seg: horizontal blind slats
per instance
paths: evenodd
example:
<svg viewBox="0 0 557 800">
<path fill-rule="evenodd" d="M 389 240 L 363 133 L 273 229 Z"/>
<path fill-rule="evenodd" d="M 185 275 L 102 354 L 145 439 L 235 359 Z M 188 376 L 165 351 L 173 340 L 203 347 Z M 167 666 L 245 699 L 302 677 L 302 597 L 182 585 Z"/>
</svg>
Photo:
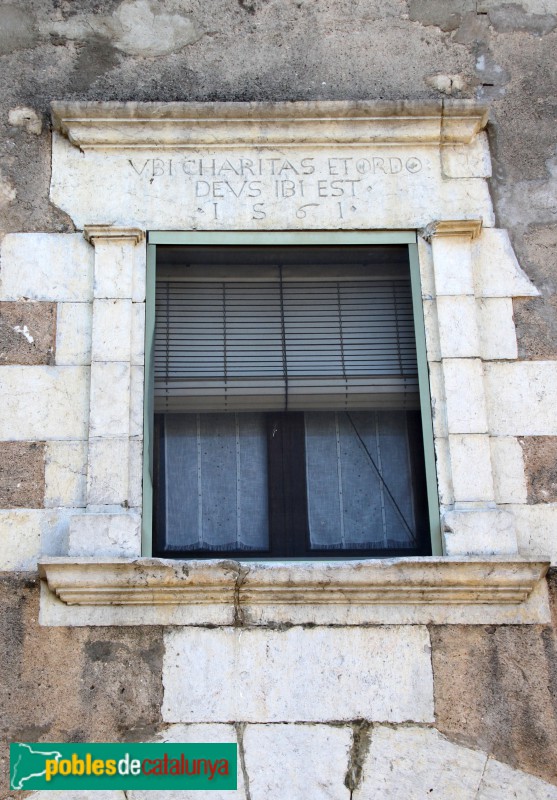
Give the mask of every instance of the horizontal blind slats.
<svg viewBox="0 0 557 800">
<path fill-rule="evenodd" d="M 303 281 L 301 266 L 295 280 L 222 280 L 215 281 L 157 280 L 155 343 L 155 406 L 157 411 L 221 411 L 341 408 L 417 408 L 417 370 L 409 280 L 391 279 Z"/>
</svg>

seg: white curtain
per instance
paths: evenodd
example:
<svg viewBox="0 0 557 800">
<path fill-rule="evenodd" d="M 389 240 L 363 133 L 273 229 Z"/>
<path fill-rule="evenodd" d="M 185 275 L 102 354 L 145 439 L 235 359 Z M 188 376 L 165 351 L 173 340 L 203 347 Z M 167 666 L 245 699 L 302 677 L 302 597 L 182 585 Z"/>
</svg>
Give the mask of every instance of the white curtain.
<svg viewBox="0 0 557 800">
<path fill-rule="evenodd" d="M 412 486 L 406 416 L 405 412 L 373 411 L 369 412 L 310 412 L 305 414 L 305 439 L 308 511 L 311 547 L 315 549 L 343 549 L 404 548 L 412 546 L 416 540 L 411 490 Z"/>
<path fill-rule="evenodd" d="M 170 414 L 165 416 L 166 530 L 167 550 L 265 550 L 268 544 L 267 458 L 265 418 L 263 414 Z"/>
</svg>

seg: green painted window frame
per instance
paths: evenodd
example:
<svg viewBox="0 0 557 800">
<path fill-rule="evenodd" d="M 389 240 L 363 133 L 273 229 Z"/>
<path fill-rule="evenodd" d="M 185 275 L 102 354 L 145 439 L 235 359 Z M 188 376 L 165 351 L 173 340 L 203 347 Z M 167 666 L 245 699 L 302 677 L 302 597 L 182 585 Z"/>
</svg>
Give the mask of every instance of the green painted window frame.
<svg viewBox="0 0 557 800">
<path fill-rule="evenodd" d="M 158 245 L 278 245 L 282 246 L 404 244 L 408 245 L 416 344 L 426 480 L 432 551 L 433 556 L 442 555 L 439 503 L 435 461 L 431 404 L 419 262 L 416 231 L 411 230 L 398 231 L 322 231 L 300 232 L 208 231 L 157 231 L 148 233 L 147 247 L 145 357 L 144 432 L 142 539 L 142 557 L 152 556 L 153 472 L 154 375 L 153 370 L 153 354 L 155 323 L 156 250 Z"/>
</svg>

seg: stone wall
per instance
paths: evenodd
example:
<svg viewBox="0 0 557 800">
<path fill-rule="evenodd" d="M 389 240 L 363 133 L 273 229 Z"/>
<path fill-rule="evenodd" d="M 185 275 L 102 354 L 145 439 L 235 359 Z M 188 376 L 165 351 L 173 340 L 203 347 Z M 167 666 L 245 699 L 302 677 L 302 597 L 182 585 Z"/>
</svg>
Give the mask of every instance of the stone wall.
<svg viewBox="0 0 557 800">
<path fill-rule="evenodd" d="M 440 476 L 451 447 L 469 457 L 471 446 L 494 465 L 494 501 L 514 515 L 521 550 L 557 556 L 556 422 L 554 397 L 557 384 L 557 142 L 555 131 L 557 16 L 554 0 L 332 0 L 33 0 L 0 3 L 0 61 L 4 77 L 0 111 L 0 399 L 0 539 L 1 597 L 2 798 L 13 798 L 6 784 L 8 741 L 177 740 L 238 741 L 240 800 L 411 798 L 557 798 L 557 621 L 523 625 L 417 624 L 394 625 L 252 624 L 238 616 L 232 625 L 41 627 L 36 557 L 68 553 L 70 523 L 87 505 L 89 365 L 112 342 L 92 339 L 94 251 L 67 212 L 51 200 L 52 153 L 51 100 L 221 101 L 474 99 L 491 105 L 487 135 L 493 168 L 489 184 L 497 228 L 485 232 L 472 257 L 484 266 L 477 310 L 491 437 L 485 441 L 448 430 L 441 405 L 434 409 Z M 441 351 L 434 335 L 439 309 L 425 286 L 424 297 L 432 387 L 441 386 Z M 140 296 L 129 297 L 133 337 L 125 357 L 139 382 L 143 362 Z M 140 504 L 141 407 L 131 413 L 137 440 L 128 455 L 132 504 Z M 484 473 L 464 471 L 461 486 L 472 493 L 485 488 Z M 455 359 L 462 357 L 462 336 L 444 326 Z M 450 290 L 440 305 L 445 321 L 456 318 Z M 440 480 L 441 503 L 451 507 L 454 487 Z M 420 241 L 422 267 L 431 271 L 431 246 Z M 519 275 L 521 267 L 537 289 L 529 293 Z M 547 580 L 555 604 L 556 571 Z M 96 488 L 113 490 L 101 474 Z"/>
<path fill-rule="evenodd" d="M 238 741 L 240 748 L 239 799 L 244 800 L 323 798 L 394 798 L 402 800 L 427 796 L 474 798 L 553 800 L 557 795 L 557 614 L 552 625 L 483 626 L 479 625 L 326 627 L 322 626 L 244 626 L 165 628 L 159 626 L 54 628 L 38 626 L 39 585 L 33 574 L 14 573 L 1 580 L 0 644 L 3 654 L 0 685 L 2 711 L 2 781 L 0 797 L 16 799 L 7 789 L 7 741 L 144 741 L 157 738 L 172 741 Z M 557 574 L 550 576 L 551 595 L 557 612 Z"/>
</svg>

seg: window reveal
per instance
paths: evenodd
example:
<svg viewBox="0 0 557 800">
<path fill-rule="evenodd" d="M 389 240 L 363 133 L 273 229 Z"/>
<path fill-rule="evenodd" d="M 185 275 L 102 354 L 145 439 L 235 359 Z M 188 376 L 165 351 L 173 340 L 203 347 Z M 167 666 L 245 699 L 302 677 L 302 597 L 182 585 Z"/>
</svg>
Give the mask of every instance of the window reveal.
<svg viewBox="0 0 557 800">
<path fill-rule="evenodd" d="M 155 357 L 156 463 L 155 517 L 156 551 L 164 555 L 216 555 L 220 552 L 275 556 L 428 553 L 425 493 L 418 404 L 416 355 L 406 249 L 402 247 L 227 247 L 169 247 L 162 250 L 157 281 Z"/>
</svg>

